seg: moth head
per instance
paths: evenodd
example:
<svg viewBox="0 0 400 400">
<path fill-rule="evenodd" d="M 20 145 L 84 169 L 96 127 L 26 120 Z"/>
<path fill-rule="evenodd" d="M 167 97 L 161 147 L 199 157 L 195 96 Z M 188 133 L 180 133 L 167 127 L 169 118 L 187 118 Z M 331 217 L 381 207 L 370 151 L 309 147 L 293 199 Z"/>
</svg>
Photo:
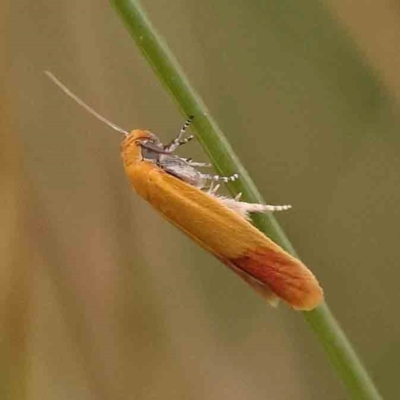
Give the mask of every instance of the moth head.
<svg viewBox="0 0 400 400">
<path fill-rule="evenodd" d="M 143 143 L 154 143 L 159 142 L 159 140 L 156 135 L 155 135 L 151 132 L 147 130 L 143 130 L 137 129 L 132 131 L 129 135 L 134 142 L 138 145 L 142 144 Z"/>
<path fill-rule="evenodd" d="M 145 130 L 133 130 L 125 139 L 122 144 L 122 153 L 125 165 L 126 165 L 142 161 L 143 159 L 156 161 L 159 157 L 164 151 L 163 145 L 156 135 L 149 131 Z"/>
</svg>

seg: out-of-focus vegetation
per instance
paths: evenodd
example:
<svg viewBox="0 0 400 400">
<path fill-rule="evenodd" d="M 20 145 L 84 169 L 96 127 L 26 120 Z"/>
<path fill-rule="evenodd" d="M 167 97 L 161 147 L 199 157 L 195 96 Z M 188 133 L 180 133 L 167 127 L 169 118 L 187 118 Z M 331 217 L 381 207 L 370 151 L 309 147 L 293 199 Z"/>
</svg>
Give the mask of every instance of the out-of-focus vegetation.
<svg viewBox="0 0 400 400">
<path fill-rule="evenodd" d="M 274 311 L 219 263 L 162 220 L 132 192 L 124 176 L 119 155 L 119 137 L 78 108 L 43 77 L 42 69 L 51 69 L 96 109 L 125 128 L 148 128 L 169 140 L 181 125 L 181 116 L 140 55 L 132 50 L 131 40 L 110 5 L 93 2 L 23 2 L 2 2 L 3 27 L 1 113 L 2 142 L 1 251 L 0 341 L 2 397 L 14 399 L 216 398 L 251 399 L 317 398 L 334 399 L 343 397 L 342 388 L 299 317 L 284 307 Z M 393 398 L 400 391 L 396 373 L 400 350 L 397 305 L 399 301 L 397 255 L 400 189 L 398 183 L 400 77 L 398 52 L 400 12 L 388 0 L 369 6 L 341 1 L 305 5 L 284 1 L 221 4 L 205 3 L 148 1 L 145 6 L 269 202 L 294 204 L 293 211 L 278 216 L 303 258 L 324 284 L 328 300 L 374 377 L 385 398 Z M 195 159 L 204 158 L 196 144 L 183 150 Z"/>
</svg>

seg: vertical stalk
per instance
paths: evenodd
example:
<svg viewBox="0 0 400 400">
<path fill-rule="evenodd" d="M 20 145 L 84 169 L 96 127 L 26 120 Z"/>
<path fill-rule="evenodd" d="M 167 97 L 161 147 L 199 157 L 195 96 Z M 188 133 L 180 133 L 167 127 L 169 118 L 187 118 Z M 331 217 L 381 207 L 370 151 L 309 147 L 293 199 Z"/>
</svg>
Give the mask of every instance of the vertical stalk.
<svg viewBox="0 0 400 400">
<path fill-rule="evenodd" d="M 262 197 L 222 132 L 210 114 L 199 96 L 189 82 L 175 58 L 162 38 L 155 30 L 138 1 L 134 0 L 111 0 L 115 6 L 140 50 L 149 62 L 165 87 L 169 92 L 185 116 L 196 115 L 193 125 L 197 133 L 198 139 L 212 161 L 218 173 L 228 175 L 238 171 L 241 177 L 240 182 L 231 183 L 231 190 L 242 192 L 246 200 L 257 202 L 263 202 Z M 381 396 L 345 334 L 329 309 L 328 305 L 324 303 L 316 309 L 310 312 L 304 312 L 304 318 L 323 346 L 333 366 L 353 398 L 359 400 L 382 400 Z M 292 254 L 296 255 L 295 250 L 275 219 L 272 215 L 259 215 L 254 224 L 262 231 Z"/>
</svg>

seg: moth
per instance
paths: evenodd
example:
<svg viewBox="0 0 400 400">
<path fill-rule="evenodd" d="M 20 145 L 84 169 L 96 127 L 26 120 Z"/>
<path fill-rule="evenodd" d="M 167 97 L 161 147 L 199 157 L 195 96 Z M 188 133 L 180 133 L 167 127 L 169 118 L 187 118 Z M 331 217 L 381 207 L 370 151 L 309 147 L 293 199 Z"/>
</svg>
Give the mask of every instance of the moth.
<svg viewBox="0 0 400 400">
<path fill-rule="evenodd" d="M 184 137 L 193 117 L 188 119 L 175 139 L 164 145 L 155 134 L 147 130 L 136 129 L 129 132 L 115 125 L 96 112 L 73 93 L 52 74 L 46 70 L 47 76 L 67 94 L 93 115 L 114 129 L 125 135 L 122 145 L 122 159 L 126 174 L 134 190 L 167 220 L 177 227 L 204 249 L 212 254 L 261 294 L 272 305 L 276 305 L 281 299 L 296 310 L 312 310 L 323 301 L 323 291 L 313 273 L 299 260 L 288 253 L 251 224 L 250 213 L 279 211 L 290 209 L 288 205 L 276 206 L 245 202 L 240 200 L 240 195 L 234 198 L 218 195 L 219 182 L 227 182 L 238 179 L 237 173 L 227 178 L 203 173 L 200 169 L 210 165 L 177 156 L 176 150 L 182 145 L 190 141 L 192 136 Z"/>
</svg>

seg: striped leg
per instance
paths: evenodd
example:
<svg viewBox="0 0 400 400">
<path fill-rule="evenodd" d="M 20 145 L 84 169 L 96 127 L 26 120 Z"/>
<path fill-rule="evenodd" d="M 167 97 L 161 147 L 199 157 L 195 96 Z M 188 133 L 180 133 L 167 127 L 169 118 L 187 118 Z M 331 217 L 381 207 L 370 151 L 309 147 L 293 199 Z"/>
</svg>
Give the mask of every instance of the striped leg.
<svg viewBox="0 0 400 400">
<path fill-rule="evenodd" d="M 236 174 L 234 174 L 230 176 L 222 176 L 216 175 L 202 174 L 203 178 L 213 182 L 222 182 L 227 183 L 231 181 L 234 181 L 239 178 L 239 175 L 235 173 Z"/>
<path fill-rule="evenodd" d="M 171 153 L 175 151 L 179 146 L 186 143 L 190 141 L 194 138 L 193 135 L 191 135 L 184 139 L 182 139 L 187 129 L 190 125 L 192 122 L 194 118 L 194 116 L 190 116 L 184 124 L 176 138 L 174 140 L 164 147 L 165 152 Z"/>
</svg>

